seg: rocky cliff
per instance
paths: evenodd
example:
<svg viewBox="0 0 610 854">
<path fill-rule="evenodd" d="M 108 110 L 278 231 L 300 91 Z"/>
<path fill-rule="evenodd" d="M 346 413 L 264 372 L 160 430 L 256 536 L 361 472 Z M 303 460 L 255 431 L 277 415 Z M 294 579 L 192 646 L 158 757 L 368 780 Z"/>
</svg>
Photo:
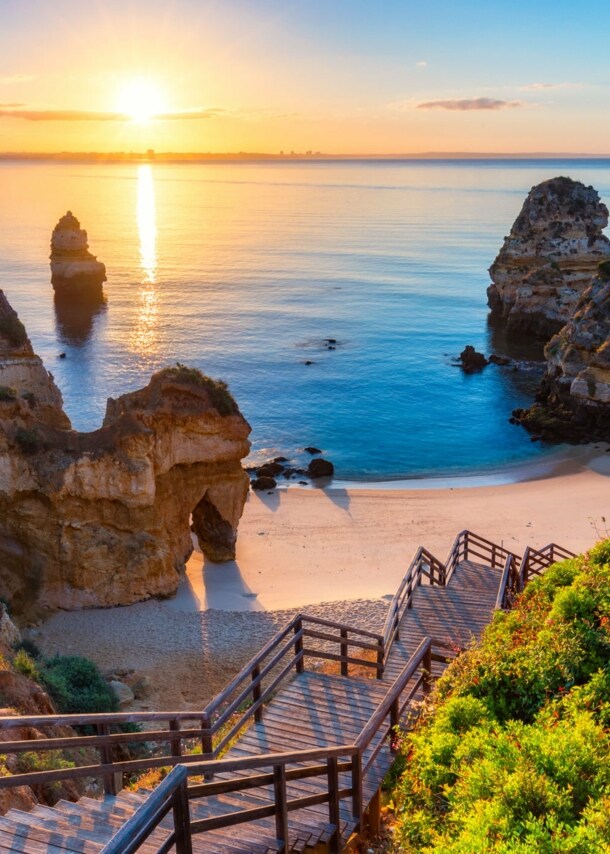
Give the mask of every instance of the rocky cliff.
<svg viewBox="0 0 610 854">
<path fill-rule="evenodd" d="M 102 428 L 86 435 L 72 430 L 63 411 L 59 391 L 33 351 L 22 326 L 2 294 L 0 305 L 0 333 L 8 328 L 0 341 L 0 492 L 0 596 L 9 601 L 15 614 L 35 607 L 72 608 L 126 604 L 152 596 L 166 596 L 176 591 L 180 570 L 192 550 L 190 514 L 204 554 L 214 561 L 234 558 L 237 527 L 247 495 L 249 480 L 240 463 L 249 450 L 249 427 L 224 385 L 208 378 L 196 370 L 178 366 L 157 372 L 145 388 L 109 401 Z"/>
<path fill-rule="evenodd" d="M 600 273 L 580 299 L 573 317 L 546 346 L 547 370 L 533 406 L 526 410 L 516 410 L 513 418 L 535 434 L 548 441 L 584 442 L 598 440 L 610 441 L 610 261 L 600 264 Z"/>
<path fill-rule="evenodd" d="M 80 228 L 80 222 L 69 210 L 58 222 L 53 231 L 51 241 L 51 279 L 57 298 L 62 296 L 98 301 L 102 299 L 102 286 L 106 279 L 106 266 L 88 251 L 87 231 Z"/>
<path fill-rule="evenodd" d="M 488 289 L 488 301 L 494 315 L 505 319 L 509 331 L 527 331 L 547 339 L 557 332 L 571 317 L 582 294 L 590 285 L 599 263 L 610 256 L 610 241 L 601 233 L 608 223 L 608 211 L 594 188 L 564 177 L 559 177 L 544 182 L 532 188 L 511 230 L 489 271 L 493 282 Z"/>
</svg>

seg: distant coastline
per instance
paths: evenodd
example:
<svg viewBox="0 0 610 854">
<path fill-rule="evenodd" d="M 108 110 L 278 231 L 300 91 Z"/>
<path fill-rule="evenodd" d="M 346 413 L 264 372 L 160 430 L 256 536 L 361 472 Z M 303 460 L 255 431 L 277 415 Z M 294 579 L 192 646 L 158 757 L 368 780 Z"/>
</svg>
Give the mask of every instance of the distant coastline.
<svg viewBox="0 0 610 854">
<path fill-rule="evenodd" d="M 215 163 L 264 162 L 368 162 L 475 161 L 479 162 L 536 161 L 591 161 L 610 162 L 610 154 L 565 153 L 549 152 L 514 153 L 472 152 L 435 152 L 380 154 L 331 154 L 320 152 L 291 152 L 287 153 L 245 152 L 157 152 L 149 150 L 141 152 L 0 152 L 0 161 L 103 163 L 200 163 L 211 162 Z"/>
</svg>

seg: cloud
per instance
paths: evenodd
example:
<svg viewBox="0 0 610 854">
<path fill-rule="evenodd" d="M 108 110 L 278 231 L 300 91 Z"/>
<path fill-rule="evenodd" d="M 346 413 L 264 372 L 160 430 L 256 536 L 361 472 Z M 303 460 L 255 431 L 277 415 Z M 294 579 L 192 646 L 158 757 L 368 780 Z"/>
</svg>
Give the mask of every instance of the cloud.
<svg viewBox="0 0 610 854">
<path fill-rule="evenodd" d="M 74 110 L 47 110 L 21 109 L 25 105 L 13 104 L 0 104 L 0 118 L 14 118 L 37 122 L 53 121 L 66 122 L 96 122 L 119 121 L 131 121 L 131 116 L 121 112 Z M 216 117 L 225 111 L 217 108 L 206 110 L 193 110 L 164 113 L 151 117 L 151 119 L 162 120 L 208 119 Z"/>
<path fill-rule="evenodd" d="M 416 105 L 416 109 L 428 110 L 439 109 L 443 110 L 456 111 L 497 110 L 519 108 L 524 106 L 521 101 L 509 101 L 498 99 L 480 97 L 469 99 L 442 100 L 423 102 Z"/>
<path fill-rule="evenodd" d="M 15 74 L 0 75 L 0 84 L 13 84 L 17 83 L 28 82 L 36 78 L 35 76 L 30 74 L 15 73 Z"/>
<path fill-rule="evenodd" d="M 428 64 L 427 61 L 422 60 L 417 62 L 416 63 L 416 67 L 423 68 L 427 67 Z"/>
<path fill-rule="evenodd" d="M 522 91 L 535 91 L 546 90 L 569 89 L 578 89 L 582 88 L 582 84 L 566 82 L 556 83 L 537 82 L 518 87 Z"/>
</svg>

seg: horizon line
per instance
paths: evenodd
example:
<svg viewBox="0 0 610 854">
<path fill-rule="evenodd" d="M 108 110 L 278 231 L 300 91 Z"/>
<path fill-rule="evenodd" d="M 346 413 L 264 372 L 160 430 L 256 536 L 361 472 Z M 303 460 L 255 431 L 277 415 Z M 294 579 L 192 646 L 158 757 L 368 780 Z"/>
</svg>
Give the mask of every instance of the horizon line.
<svg viewBox="0 0 610 854">
<path fill-rule="evenodd" d="M 316 151 L 279 153 L 243 151 L 231 152 L 188 152 L 156 151 L 149 149 L 145 151 L 111 151 L 107 152 L 87 151 L 62 151 L 48 152 L 26 151 L 8 151 L 0 152 L 0 160 L 20 159 L 25 160 L 57 160 L 73 158 L 103 160 L 145 160 L 149 161 L 173 159 L 184 160 L 188 159 L 211 160 L 228 159 L 232 160 L 249 159 L 314 161 L 319 160 L 407 160 L 411 159 L 424 160 L 449 159 L 461 160 L 478 159 L 502 159 L 509 160 L 532 159 L 578 159 L 601 160 L 610 159 L 610 153 L 562 152 L 537 151 L 533 152 L 435 151 L 392 153 L 341 153 L 335 154 Z"/>
</svg>

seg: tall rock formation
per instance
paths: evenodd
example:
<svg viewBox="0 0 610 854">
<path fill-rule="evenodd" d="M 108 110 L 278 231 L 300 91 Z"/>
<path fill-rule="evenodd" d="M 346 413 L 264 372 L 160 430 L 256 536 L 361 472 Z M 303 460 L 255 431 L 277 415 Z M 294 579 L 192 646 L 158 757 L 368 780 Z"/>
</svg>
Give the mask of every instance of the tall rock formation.
<svg viewBox="0 0 610 854">
<path fill-rule="evenodd" d="M 529 430 L 548 441 L 587 442 L 597 440 L 610 441 L 610 262 L 602 262 L 598 276 L 580 299 L 573 317 L 546 346 L 547 370 L 533 406 L 526 410 L 516 410 L 513 417 Z"/>
<path fill-rule="evenodd" d="M 248 454 L 250 429 L 224 384 L 213 381 L 196 370 L 179 365 L 156 373 L 145 388 L 108 402 L 103 427 L 91 433 L 73 432 L 62 408 L 59 391 L 33 351 L 24 329 L 2 293 L 0 301 L 0 379 L 0 487 L 0 596 L 10 602 L 14 613 L 35 610 L 35 606 L 66 609 L 127 604 L 152 596 L 169 596 L 178 588 L 179 572 L 192 550 L 190 518 L 205 555 L 216 561 L 234 558 L 237 528 L 250 484 L 240 462 Z"/>
<path fill-rule="evenodd" d="M 509 331 L 526 331 L 547 339 L 560 330 L 571 317 L 582 294 L 590 285 L 599 263 L 610 256 L 610 241 L 601 233 L 608 223 L 608 209 L 600 200 L 596 190 L 570 178 L 558 177 L 534 186 L 526 198 L 523 207 L 490 270 L 492 282 L 488 289 L 488 302 L 494 315 L 505 319 Z"/>
<path fill-rule="evenodd" d="M 70 210 L 58 222 L 53 231 L 51 241 L 51 280 L 57 297 L 69 297 L 84 300 L 100 301 L 103 297 L 102 285 L 106 280 L 105 265 L 88 251 L 87 231 L 80 228 L 80 223 Z"/>
</svg>

